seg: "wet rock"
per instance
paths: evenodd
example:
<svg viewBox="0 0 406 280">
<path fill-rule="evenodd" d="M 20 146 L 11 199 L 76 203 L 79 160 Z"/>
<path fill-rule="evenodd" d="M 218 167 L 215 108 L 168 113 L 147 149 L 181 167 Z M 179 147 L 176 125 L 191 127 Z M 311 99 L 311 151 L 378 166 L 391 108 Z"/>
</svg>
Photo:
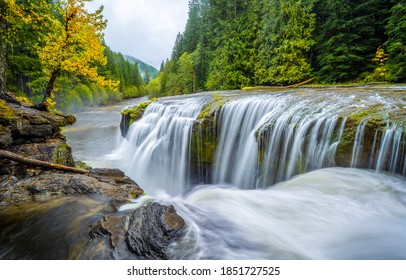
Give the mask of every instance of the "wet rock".
<svg viewBox="0 0 406 280">
<path fill-rule="evenodd" d="M 109 238 L 111 247 L 116 250 L 120 249 L 124 245 L 125 247 L 125 234 L 127 230 L 128 222 L 128 216 L 104 216 L 97 224 L 93 226 L 89 233 L 92 239 L 93 238 L 105 237 L 108 236 Z"/>
<path fill-rule="evenodd" d="M 131 215 L 128 230 L 126 236 L 126 242 L 129 250 L 138 255 L 150 259 L 168 259 L 167 249 L 173 241 L 182 236 L 182 235 L 185 224 L 183 218 L 179 216 L 173 206 L 164 206 L 157 203 L 152 203 L 150 205 L 136 209 Z"/>
<path fill-rule="evenodd" d="M 12 175 L 7 175 L 0 177 L 0 206 L 8 206 L 16 203 L 28 201 L 48 201 L 58 197 L 85 194 L 97 193 L 105 196 L 112 200 L 112 202 L 121 203 L 143 193 L 143 190 L 137 185 L 113 185 L 99 180 L 95 178 L 80 174 L 64 173 L 58 173 L 50 171 L 45 171 L 22 179 L 18 179 Z"/>
<path fill-rule="evenodd" d="M 10 146 L 13 142 L 13 140 L 11 136 L 11 132 L 9 128 L 7 127 L 3 127 L 1 124 L 0 126 L 0 147 L 6 147 Z"/>
<path fill-rule="evenodd" d="M 94 175 L 95 176 L 114 177 L 124 177 L 125 175 L 126 174 L 122 171 L 118 169 L 100 168 L 95 168 L 91 170 L 90 174 Z"/>
<path fill-rule="evenodd" d="M 131 118 L 129 115 L 122 115 L 122 117 L 120 123 L 120 129 L 122 137 L 126 137 L 127 134 L 130 126 Z"/>
<path fill-rule="evenodd" d="M 141 189 L 137 183 L 124 174 L 124 172 L 118 169 L 96 168 L 90 170 L 89 176 L 95 178 L 100 181 L 106 183 L 104 190 L 104 194 L 110 197 L 114 197 L 118 201 L 125 201 L 130 198 L 134 199 L 144 193 L 143 189 Z M 114 187 L 106 187 L 109 185 Z"/>
<path fill-rule="evenodd" d="M 64 126 L 73 124 L 76 120 L 75 117 L 56 113 L 52 114 L 40 111 L 14 103 L 8 103 L 0 99 L 0 149 L 5 149 L 23 156 L 39 160 L 70 166 L 74 166 L 71 149 L 66 143 L 64 138 L 60 133 L 60 128 Z M 0 174 L 11 175 L 15 175 L 21 178 L 27 176 L 32 168 L 12 161 L 0 158 Z"/>
<path fill-rule="evenodd" d="M 15 104 L 7 104 L 11 111 L 8 115 L 8 121 L 14 144 L 22 144 L 36 142 L 38 143 L 50 138 L 60 136 L 59 131 L 61 127 L 72 124 L 76 121 L 75 117 L 61 114 L 51 114 Z"/>
<path fill-rule="evenodd" d="M 71 147 L 67 145 L 63 139 L 57 138 L 48 139 L 41 143 L 35 143 L 16 145 L 6 148 L 10 151 L 20 155 L 26 157 L 38 160 L 70 166 L 74 167 L 74 161 L 72 155 Z M 34 168 L 8 160 L 0 159 L 0 163 L 2 164 L 2 168 L 0 168 L 0 174 L 9 174 L 19 176 L 21 177 L 25 175 Z"/>
<path fill-rule="evenodd" d="M 153 100 L 141 103 L 136 106 L 123 109 L 121 113 L 122 117 L 120 124 L 120 128 L 122 136 L 126 137 L 127 134 L 130 126 L 134 122 L 140 119 L 144 113 L 146 108 L 154 101 L 151 101 Z"/>
</svg>

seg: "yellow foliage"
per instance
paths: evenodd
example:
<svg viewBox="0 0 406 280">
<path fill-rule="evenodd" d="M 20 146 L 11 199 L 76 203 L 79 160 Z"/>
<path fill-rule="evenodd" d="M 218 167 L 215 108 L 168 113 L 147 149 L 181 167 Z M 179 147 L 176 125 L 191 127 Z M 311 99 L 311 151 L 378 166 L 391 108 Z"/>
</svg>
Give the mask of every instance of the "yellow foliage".
<svg viewBox="0 0 406 280">
<path fill-rule="evenodd" d="M 60 14 L 62 19 L 55 27 L 55 31 L 49 34 L 46 38 L 46 46 L 40 50 L 39 54 L 40 58 L 44 65 L 45 71 L 48 76 L 57 71 L 85 77 L 97 83 L 102 86 L 106 86 L 114 88 L 118 85 L 115 82 L 106 80 L 98 75 L 97 70 L 92 64 L 99 63 L 103 65 L 107 63 L 106 57 L 104 55 L 104 48 L 101 41 L 106 23 L 102 18 L 101 14 L 102 8 L 94 13 L 89 13 L 84 7 L 85 0 L 66 0 L 60 2 Z"/>
<path fill-rule="evenodd" d="M 54 100 L 55 96 L 53 91 L 51 94 L 51 97 L 46 99 L 45 103 L 44 104 L 49 112 L 53 111 L 55 107 L 56 103 Z"/>
<path fill-rule="evenodd" d="M 377 64 L 383 66 L 386 62 L 388 59 L 388 54 L 386 54 L 384 49 L 383 47 L 379 47 L 376 52 L 375 57 L 371 60 Z"/>
<path fill-rule="evenodd" d="M 386 63 L 388 59 L 388 54 L 386 54 L 384 49 L 383 47 L 379 47 L 376 52 L 375 57 L 371 60 L 374 62 L 379 65 L 377 66 L 371 74 L 367 76 L 365 80 L 368 82 L 383 81 L 385 81 L 388 70 L 386 64 Z"/>
<path fill-rule="evenodd" d="M 29 99 L 25 96 L 16 96 L 16 100 L 21 103 L 25 105 L 29 105 L 29 106 L 33 105 L 30 99 Z"/>
</svg>

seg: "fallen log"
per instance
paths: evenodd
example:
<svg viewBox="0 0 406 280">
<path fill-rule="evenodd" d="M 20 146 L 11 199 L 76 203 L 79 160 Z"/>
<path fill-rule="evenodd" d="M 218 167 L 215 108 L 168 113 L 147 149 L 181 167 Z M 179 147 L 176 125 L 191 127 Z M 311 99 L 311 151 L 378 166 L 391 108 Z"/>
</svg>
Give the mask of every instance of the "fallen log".
<svg viewBox="0 0 406 280">
<path fill-rule="evenodd" d="M 67 166 L 48 162 L 29 158 L 25 157 L 9 151 L 4 150 L 0 150 L 0 158 L 3 158 L 11 160 L 26 165 L 39 167 L 59 170 L 73 173 L 86 174 L 90 173 L 89 172 L 89 171 L 82 169 Z"/>
<path fill-rule="evenodd" d="M 300 86 L 308 83 L 316 79 L 314 78 L 310 78 L 312 79 L 309 79 L 300 83 L 289 85 L 285 87 L 287 88 L 291 88 Z"/>
</svg>

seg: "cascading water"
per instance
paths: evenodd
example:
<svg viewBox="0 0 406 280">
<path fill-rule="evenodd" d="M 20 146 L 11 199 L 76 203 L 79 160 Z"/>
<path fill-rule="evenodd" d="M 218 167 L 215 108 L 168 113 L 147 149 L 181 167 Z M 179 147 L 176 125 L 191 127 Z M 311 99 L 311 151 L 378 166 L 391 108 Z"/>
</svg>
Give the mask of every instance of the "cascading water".
<svg viewBox="0 0 406 280">
<path fill-rule="evenodd" d="M 320 102 L 314 99 L 303 99 L 297 96 L 282 94 L 276 94 L 272 96 L 257 96 L 225 103 L 221 111 L 221 131 L 214 173 L 214 182 L 223 183 L 228 183 L 245 188 L 262 187 L 281 181 L 286 180 L 299 173 L 334 165 L 334 159 L 337 145 L 341 138 L 342 133 L 334 134 L 338 122 L 339 116 L 347 102 L 336 103 L 335 98 L 325 99 L 329 101 Z M 262 144 L 263 150 L 258 150 L 258 142 Z"/>
<path fill-rule="evenodd" d="M 165 204 L 174 204 L 177 211 L 186 221 L 185 235 L 170 244 L 168 256 L 175 259 L 406 259 L 406 152 L 405 87 L 398 92 L 364 88 L 343 90 L 335 89 L 256 93 L 227 92 L 214 95 L 207 93 L 184 97 L 162 98 L 147 107 L 142 118 L 132 124 L 126 137 L 107 163 L 118 163 L 147 193 L 131 203 L 123 205 L 116 213 L 104 196 L 72 197 L 47 204 L 34 202 L 21 208 L 12 209 L 0 217 L 0 226 L 3 230 L 0 236 L 0 258 L 8 259 L 53 258 L 139 258 L 124 247 L 117 247 L 112 255 L 106 255 L 107 251 L 89 241 L 89 225 L 93 225 L 108 213 L 117 216 L 132 213 L 124 211 L 142 206 L 152 200 Z M 105 161 L 103 145 L 96 145 L 92 151 L 92 163 L 99 154 L 100 161 Z M 100 125 L 100 114 L 86 114 L 91 127 Z M 96 244 L 111 246 L 107 239 L 99 239 Z M 43 234 L 43 226 L 49 227 L 50 234 Z M 125 234 L 125 228 L 118 228 L 118 232 Z"/>
<path fill-rule="evenodd" d="M 127 137 L 121 145 L 115 156 L 120 158 L 120 166 L 128 175 L 132 177 L 142 186 L 148 186 L 148 192 L 156 192 L 160 190 L 165 190 L 172 194 L 181 194 L 188 183 L 188 170 L 189 144 L 192 130 L 192 126 L 201 110 L 208 98 L 204 97 L 172 101 L 168 101 L 161 103 L 155 102 L 148 106 L 141 120 L 133 124 L 128 132 Z"/>
<path fill-rule="evenodd" d="M 236 95 L 226 93 L 222 98 L 214 97 L 218 109 L 200 94 L 193 103 L 193 98 L 170 102 L 164 99 L 150 105 L 141 119 L 132 125 L 129 133 L 120 148 L 123 163 L 128 161 L 127 172 L 149 192 L 151 186 L 164 188 L 166 192 L 155 193 L 123 208 L 139 207 L 151 199 L 167 204 L 175 204 L 178 212 L 187 222 L 186 236 L 171 246 L 170 256 L 175 259 L 406 259 L 404 236 L 406 229 L 406 179 L 400 175 L 406 176 L 406 136 L 403 117 L 396 119 L 396 113 L 406 109 L 406 101 L 381 96 L 375 92 L 360 92 L 353 94 L 337 91 L 310 91 Z M 191 181 L 203 183 L 198 186 L 188 187 Z M 173 116 L 187 116 L 182 122 Z"/>
<path fill-rule="evenodd" d="M 380 146 L 377 152 L 377 157 L 375 169 L 378 172 L 386 169 L 392 173 L 398 173 L 406 176 L 406 144 L 405 146 L 406 139 L 406 135 L 404 131 L 399 127 L 395 124 L 388 124 L 381 138 Z M 374 136 L 377 137 L 377 135 Z"/>
<path fill-rule="evenodd" d="M 339 161 L 338 166 L 359 167 L 369 167 L 373 169 L 406 175 L 405 131 L 403 127 L 389 122 L 378 130 L 371 125 L 379 111 L 366 116 L 363 111 L 370 106 L 382 106 L 382 110 L 396 106 L 406 107 L 405 101 L 385 98 L 374 92 L 366 94 L 361 92 L 363 99 L 359 101 L 359 96 L 340 92 L 328 92 L 309 91 L 305 93 L 292 91 L 282 93 L 243 95 L 236 95 L 219 107 L 212 122 L 212 135 L 216 136 L 213 161 L 208 172 L 203 171 L 203 148 L 198 148 L 195 155 L 191 156 L 191 134 L 195 133 L 198 139 L 198 146 L 208 139 L 202 139 L 202 125 L 208 126 L 203 119 L 197 120 L 199 114 L 208 101 L 208 94 L 185 99 L 154 102 L 147 108 L 142 119 L 134 123 L 120 148 L 122 167 L 140 184 L 149 188 L 166 190 L 172 194 L 185 194 L 193 176 L 198 177 L 194 182 L 230 184 L 244 189 L 262 188 L 291 178 L 295 175 L 322 168 L 337 166 L 336 157 L 338 148 L 342 152 L 344 144 L 350 147 L 347 162 Z M 373 143 L 365 143 L 366 134 L 375 134 Z M 359 115 L 360 121 L 353 119 Z M 192 174 L 193 166 L 197 171 Z M 199 124 L 193 132 L 193 126 Z M 363 146 L 372 145 L 372 149 Z M 195 162 L 190 162 L 193 157 Z"/>
</svg>

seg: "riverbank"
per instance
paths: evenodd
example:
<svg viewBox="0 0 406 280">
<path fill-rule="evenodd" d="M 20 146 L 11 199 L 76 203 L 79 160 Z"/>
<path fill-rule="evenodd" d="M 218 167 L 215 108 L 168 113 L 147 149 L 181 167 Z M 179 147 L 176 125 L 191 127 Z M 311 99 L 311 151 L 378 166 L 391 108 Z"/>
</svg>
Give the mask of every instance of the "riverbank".
<svg viewBox="0 0 406 280">
<path fill-rule="evenodd" d="M 113 199 L 128 199 L 142 194 L 143 192 L 136 183 L 117 170 L 91 170 L 82 174 L 68 173 L 48 167 L 44 169 L 42 162 L 70 167 L 75 167 L 71 148 L 67 145 L 65 137 L 60 133 L 61 128 L 73 124 L 76 120 L 73 116 L 61 114 L 51 114 L 39 111 L 32 108 L 6 102 L 1 99 L 0 129 L 0 149 L 23 158 L 23 162 L 1 156 L 0 160 L 1 166 L 0 170 L 1 182 L 0 206 L 9 206 L 17 203 L 29 201 L 44 201 L 65 195 L 96 193 L 103 194 Z M 117 188 L 122 190 L 111 191 Z"/>
</svg>

